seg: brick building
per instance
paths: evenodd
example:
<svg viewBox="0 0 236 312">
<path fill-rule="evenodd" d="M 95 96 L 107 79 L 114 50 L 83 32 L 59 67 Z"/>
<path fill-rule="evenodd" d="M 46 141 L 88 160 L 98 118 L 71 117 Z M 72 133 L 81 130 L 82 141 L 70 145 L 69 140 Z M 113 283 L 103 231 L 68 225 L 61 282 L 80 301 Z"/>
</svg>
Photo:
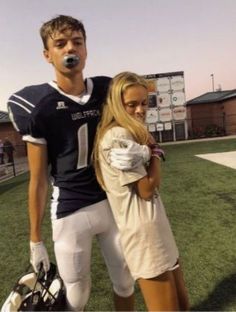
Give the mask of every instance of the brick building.
<svg viewBox="0 0 236 312">
<path fill-rule="evenodd" d="M 19 157 L 26 156 L 26 147 L 24 142 L 22 141 L 21 136 L 14 128 L 9 118 L 9 116 L 7 112 L 0 111 L 0 138 L 3 142 L 7 137 L 10 140 L 13 145 L 15 149 L 15 157 Z"/>
<path fill-rule="evenodd" d="M 221 91 L 209 92 L 202 95 L 191 100 L 186 103 L 187 110 L 187 114 L 189 137 L 193 137 L 225 135 L 229 135 L 236 134 L 236 89 L 231 90 Z"/>
</svg>

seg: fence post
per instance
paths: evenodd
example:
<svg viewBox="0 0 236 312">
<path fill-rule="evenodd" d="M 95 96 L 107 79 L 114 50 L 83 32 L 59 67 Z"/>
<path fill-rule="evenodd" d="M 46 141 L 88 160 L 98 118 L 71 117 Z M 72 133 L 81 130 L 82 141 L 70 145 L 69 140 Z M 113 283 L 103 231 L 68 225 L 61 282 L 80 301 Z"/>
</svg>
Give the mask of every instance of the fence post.
<svg viewBox="0 0 236 312">
<path fill-rule="evenodd" d="M 13 155 L 12 163 L 14 178 L 16 175 L 15 164 L 14 160 L 14 156 Z"/>
</svg>

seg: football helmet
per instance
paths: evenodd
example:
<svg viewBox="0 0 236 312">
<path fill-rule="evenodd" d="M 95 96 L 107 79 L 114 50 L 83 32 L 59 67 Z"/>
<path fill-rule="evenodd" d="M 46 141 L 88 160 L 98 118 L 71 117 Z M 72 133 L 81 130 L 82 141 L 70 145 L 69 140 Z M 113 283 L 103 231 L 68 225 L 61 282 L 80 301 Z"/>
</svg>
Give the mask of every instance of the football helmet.
<svg viewBox="0 0 236 312">
<path fill-rule="evenodd" d="M 56 264 L 50 263 L 50 270 L 45 273 L 42 266 L 41 267 L 38 273 L 30 271 L 30 267 L 27 271 L 23 276 L 19 278 L 10 294 L 4 303 L 0 312 L 30 311 L 60 311 L 64 310 L 65 306 L 65 291 L 62 280 L 57 272 Z"/>
</svg>

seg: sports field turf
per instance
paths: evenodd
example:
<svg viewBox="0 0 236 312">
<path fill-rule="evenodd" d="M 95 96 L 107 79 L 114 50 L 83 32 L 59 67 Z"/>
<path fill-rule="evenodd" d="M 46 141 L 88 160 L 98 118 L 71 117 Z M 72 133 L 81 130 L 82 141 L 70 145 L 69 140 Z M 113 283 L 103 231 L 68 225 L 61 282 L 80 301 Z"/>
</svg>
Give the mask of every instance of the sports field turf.
<svg viewBox="0 0 236 312">
<path fill-rule="evenodd" d="M 193 156 L 197 154 L 236 151 L 236 140 L 229 139 L 206 142 L 196 142 L 185 144 L 169 145 L 163 146 L 166 152 L 166 161 L 162 167 L 162 179 L 161 194 L 174 232 L 181 256 L 181 260 L 189 293 L 192 311 L 236 311 L 236 305 L 236 170 Z M 28 265 L 28 231 L 27 206 L 27 188 L 28 174 L 24 174 L 10 180 L 0 183 L 0 278 L 1 282 L 0 291 L 0 307 L 17 278 L 24 272 L 24 268 Z M 95 241 L 94 242 L 92 268 L 92 277 L 93 283 L 91 297 L 86 311 L 109 311 L 113 310 L 110 282 L 106 270 Z M 44 225 L 44 237 L 53 261 L 49 214 L 48 210 Z M 140 311 L 145 309 L 139 290 L 136 287 L 136 309 Z"/>
</svg>

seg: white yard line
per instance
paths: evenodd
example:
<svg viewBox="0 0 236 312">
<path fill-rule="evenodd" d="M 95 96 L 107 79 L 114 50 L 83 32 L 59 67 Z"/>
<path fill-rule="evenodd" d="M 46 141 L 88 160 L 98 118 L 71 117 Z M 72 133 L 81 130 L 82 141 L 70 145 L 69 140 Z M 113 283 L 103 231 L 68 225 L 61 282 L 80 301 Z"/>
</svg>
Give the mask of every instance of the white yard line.
<svg viewBox="0 0 236 312">
<path fill-rule="evenodd" d="M 231 151 L 233 152 L 216 153 L 202 154 L 195 155 L 195 156 L 211 161 L 216 163 L 222 165 L 235 169 L 236 169 L 236 151 Z"/>
</svg>

